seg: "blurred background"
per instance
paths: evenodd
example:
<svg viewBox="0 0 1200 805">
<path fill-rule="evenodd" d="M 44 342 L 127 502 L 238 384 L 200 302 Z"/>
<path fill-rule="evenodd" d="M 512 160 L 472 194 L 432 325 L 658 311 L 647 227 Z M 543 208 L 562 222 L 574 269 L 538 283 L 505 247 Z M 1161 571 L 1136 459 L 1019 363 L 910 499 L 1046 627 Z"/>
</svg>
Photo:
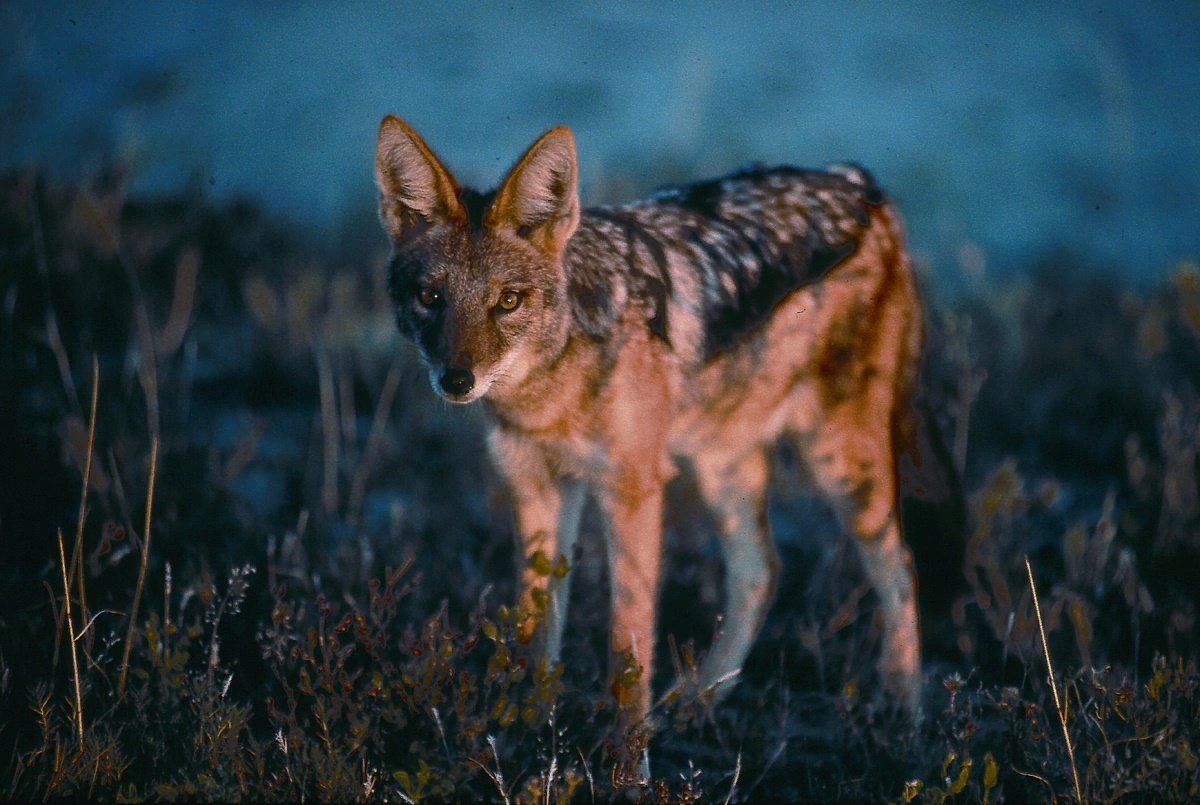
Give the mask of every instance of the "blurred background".
<svg viewBox="0 0 1200 805">
<path fill-rule="evenodd" d="M 853 3 L 419 3 L 110 3 L 6 2 L 0 9 L 0 169 L 34 164 L 72 179 L 118 159 L 131 167 L 134 194 L 166 194 L 191 185 L 218 199 L 248 197 L 311 228 L 317 238 L 373 226 L 371 156 L 378 119 L 390 112 L 409 120 L 466 184 L 491 185 L 541 130 L 567 123 L 578 137 L 585 201 L 600 203 L 643 194 L 664 183 L 709 177 L 754 160 L 807 165 L 850 159 L 870 167 L 903 205 L 917 252 L 938 265 L 978 271 L 984 257 L 993 271 L 1013 271 L 1049 247 L 1070 247 L 1130 280 L 1160 278 L 1165 266 L 1200 251 L 1195 201 L 1200 185 L 1200 6 L 1192 2 L 1078 2 L 1013 4 L 903 3 L 870 0 Z M 947 270 L 942 287 L 972 281 Z"/>
</svg>

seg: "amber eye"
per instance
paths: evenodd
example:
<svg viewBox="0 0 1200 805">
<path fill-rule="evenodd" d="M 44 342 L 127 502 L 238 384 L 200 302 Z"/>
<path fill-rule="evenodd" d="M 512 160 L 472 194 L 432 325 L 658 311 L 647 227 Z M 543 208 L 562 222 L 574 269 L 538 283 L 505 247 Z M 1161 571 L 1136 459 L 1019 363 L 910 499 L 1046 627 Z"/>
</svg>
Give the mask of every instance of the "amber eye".
<svg viewBox="0 0 1200 805">
<path fill-rule="evenodd" d="M 441 301 L 441 294 L 437 291 L 428 287 L 421 287 L 418 293 L 418 298 L 421 304 L 426 307 L 432 307 Z"/>
<path fill-rule="evenodd" d="M 506 290 L 501 293 L 498 303 L 499 308 L 504 311 L 512 311 L 518 308 L 522 301 L 522 295 L 519 291 Z"/>
</svg>

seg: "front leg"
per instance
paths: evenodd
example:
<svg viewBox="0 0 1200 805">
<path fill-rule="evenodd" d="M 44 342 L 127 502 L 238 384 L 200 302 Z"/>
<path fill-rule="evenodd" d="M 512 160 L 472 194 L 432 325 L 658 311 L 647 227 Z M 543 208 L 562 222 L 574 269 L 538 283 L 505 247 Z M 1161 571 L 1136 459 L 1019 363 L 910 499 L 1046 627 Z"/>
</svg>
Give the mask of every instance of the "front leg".
<svg viewBox="0 0 1200 805">
<path fill-rule="evenodd" d="M 603 490 L 602 503 L 609 520 L 608 541 L 612 615 L 610 639 L 610 664 L 613 690 L 624 720 L 631 725 L 641 722 L 649 712 L 651 691 L 658 588 L 662 548 L 662 511 L 663 489 L 660 481 L 619 485 Z"/>
<path fill-rule="evenodd" d="M 491 442 L 495 463 L 505 477 L 512 494 L 521 567 L 519 607 L 528 615 L 521 632 L 530 638 L 539 625 L 545 628 L 541 636 L 546 659 L 552 663 L 559 662 L 562 634 L 566 619 L 571 574 L 561 575 L 555 571 L 560 561 L 572 562 L 582 510 L 586 499 L 586 487 L 579 479 L 555 475 L 538 449 L 524 442 L 494 435 Z"/>
<path fill-rule="evenodd" d="M 518 539 L 522 557 L 520 607 L 531 614 L 530 626 L 534 625 L 538 616 L 544 612 L 544 652 L 548 662 L 557 663 L 560 657 L 563 631 L 567 615 L 571 573 L 558 573 L 559 561 L 572 562 L 586 490 L 585 484 L 575 479 L 561 479 L 549 485 L 535 490 L 522 487 L 521 491 L 514 490 Z"/>
</svg>

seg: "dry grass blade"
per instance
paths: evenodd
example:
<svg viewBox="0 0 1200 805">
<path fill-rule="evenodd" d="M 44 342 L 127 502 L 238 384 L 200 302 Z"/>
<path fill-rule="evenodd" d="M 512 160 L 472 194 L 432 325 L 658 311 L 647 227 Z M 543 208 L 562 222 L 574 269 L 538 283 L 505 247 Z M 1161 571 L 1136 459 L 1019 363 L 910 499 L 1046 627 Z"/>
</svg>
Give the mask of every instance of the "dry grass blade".
<svg viewBox="0 0 1200 805">
<path fill-rule="evenodd" d="M 116 248 L 119 262 L 126 275 L 132 294 L 132 303 L 139 354 L 137 360 L 139 382 L 142 388 L 147 410 L 148 426 L 152 438 L 158 438 L 160 431 L 160 412 L 157 371 L 158 353 L 155 342 L 155 334 L 150 319 L 140 281 L 136 270 L 121 248 Z M 119 232 L 113 232 L 114 243 L 119 243 Z"/>
<path fill-rule="evenodd" d="M 495 773 L 481 762 L 474 758 L 468 758 L 474 763 L 483 771 L 496 787 L 505 805 L 511 805 L 511 799 L 507 791 L 503 774 L 500 765 L 500 761 L 494 736 L 488 734 L 487 741 L 490 748 L 495 762 L 496 768 Z"/>
<path fill-rule="evenodd" d="M 98 396 L 98 358 L 93 354 L 92 367 L 92 391 L 90 403 L 87 444 L 79 513 L 72 562 L 76 575 L 82 619 L 86 620 L 88 616 L 86 603 L 82 562 L 83 552 L 83 534 L 86 516 L 86 509 L 94 449 Z"/>
<path fill-rule="evenodd" d="M 400 374 L 398 365 L 393 365 L 389 371 L 374 412 L 372 423 L 365 447 L 352 482 L 347 508 L 347 512 L 352 522 L 356 522 L 360 514 L 365 494 L 367 479 L 380 448 L 389 413 L 399 384 Z"/>
<path fill-rule="evenodd" d="M 139 571 L 129 617 L 129 621 L 118 681 L 118 699 L 124 696 L 130 655 L 136 628 L 138 611 L 147 570 L 150 542 L 153 498 L 155 487 L 157 458 L 159 442 L 156 436 L 152 441 L 147 494 Z"/>
<path fill-rule="evenodd" d="M 170 310 L 165 324 L 159 332 L 157 340 L 159 357 L 164 361 L 174 354 L 182 344 L 190 324 L 194 307 L 200 263 L 199 254 L 195 249 L 187 249 L 177 259 L 175 285 Z"/>
<path fill-rule="evenodd" d="M 77 740 L 82 746 L 83 738 L 83 714 L 80 677 L 77 652 L 75 642 L 75 635 L 70 598 L 70 586 L 69 582 L 61 529 L 57 533 L 57 541 L 64 595 L 64 610 L 70 644 L 70 652 L 72 661 L 75 707 L 74 716 Z"/>
<path fill-rule="evenodd" d="M 45 331 L 47 342 L 54 356 L 62 385 L 75 411 L 81 411 L 81 406 L 76 388 L 71 373 L 69 361 L 57 321 L 57 317 L 52 306 L 48 302 L 45 317 Z"/>
<path fill-rule="evenodd" d="M 737 755 L 733 777 L 728 794 L 724 801 L 724 805 L 730 805 L 736 792 L 742 768 L 742 754 L 740 750 Z"/>
<path fill-rule="evenodd" d="M 49 345 L 54 356 L 62 385 L 69 398 L 75 411 L 81 411 L 80 401 L 70 370 L 70 366 L 62 340 L 49 290 L 50 271 L 41 213 L 36 190 L 31 188 L 28 200 L 34 234 L 33 243 L 38 271 L 46 291 L 45 334 Z"/>
<path fill-rule="evenodd" d="M 1068 728 L 1068 714 L 1058 691 L 1041 613 L 1040 606 L 1030 562 L 1026 555 L 1025 563 L 1045 660 L 1047 665 L 1048 677 L 1056 709 L 1063 734 L 1070 763 L 1077 802 L 1083 802 L 1081 787 L 1077 771 L 1073 747 Z"/>
<path fill-rule="evenodd" d="M 326 513 L 336 513 L 338 502 L 338 468 L 339 458 L 338 431 L 333 372 L 327 352 L 322 344 L 315 344 L 314 350 L 318 372 L 320 407 L 323 438 L 323 468 L 322 501 Z"/>
<path fill-rule="evenodd" d="M 65 571 L 68 579 L 74 578 L 77 583 L 82 619 L 85 623 L 87 619 L 85 583 L 82 562 L 83 551 L 82 546 L 87 507 L 87 500 L 91 477 L 92 460 L 94 452 L 95 431 L 98 397 L 98 359 L 93 354 L 92 369 L 92 388 L 80 503 L 75 540 L 70 565 Z M 56 651 L 61 638 L 63 621 L 59 620 L 57 624 L 55 641 Z"/>
</svg>

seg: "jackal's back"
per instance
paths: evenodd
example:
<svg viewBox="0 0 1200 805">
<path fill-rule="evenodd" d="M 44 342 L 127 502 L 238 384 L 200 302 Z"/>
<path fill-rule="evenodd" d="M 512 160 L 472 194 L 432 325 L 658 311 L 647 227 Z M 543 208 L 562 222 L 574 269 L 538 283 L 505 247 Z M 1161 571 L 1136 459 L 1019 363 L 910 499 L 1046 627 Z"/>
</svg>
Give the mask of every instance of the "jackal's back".
<svg viewBox="0 0 1200 805">
<path fill-rule="evenodd" d="M 680 331 L 690 339 L 700 334 L 699 352 L 706 360 L 732 347 L 744 333 L 762 323 L 789 292 L 816 281 L 857 249 L 870 220 L 870 208 L 884 203 L 883 194 L 866 171 L 853 166 L 832 166 L 826 171 L 757 166 L 717 179 L 662 190 L 643 202 L 586 210 L 564 257 L 573 316 L 581 330 L 602 339 L 629 304 L 643 309 L 651 334 L 678 349 Z M 685 318 L 681 328 L 673 318 Z"/>
</svg>

